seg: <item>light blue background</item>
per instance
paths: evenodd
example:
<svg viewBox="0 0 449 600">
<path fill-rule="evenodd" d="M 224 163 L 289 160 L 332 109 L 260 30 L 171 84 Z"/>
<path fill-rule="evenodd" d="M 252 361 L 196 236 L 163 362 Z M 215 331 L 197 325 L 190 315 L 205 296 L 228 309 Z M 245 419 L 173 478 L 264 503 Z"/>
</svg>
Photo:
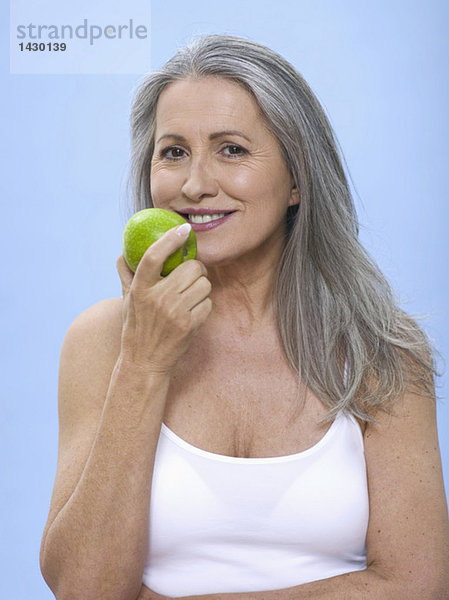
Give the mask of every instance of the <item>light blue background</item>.
<svg viewBox="0 0 449 600">
<path fill-rule="evenodd" d="M 40 538 L 47 515 L 57 457 L 57 373 L 60 348 L 68 326 L 80 312 L 103 298 L 121 295 L 114 262 L 121 251 L 121 232 L 126 219 L 126 177 L 129 151 L 128 120 L 131 92 L 138 76 L 22 76 L 9 74 L 7 8 L 3 2 L 0 16 L 2 39 L 0 100 L 2 175 L 0 180 L 2 229 L 1 344 L 2 393 L 1 426 L 2 461 L 0 596 L 6 600 L 45 600 L 53 597 L 40 576 L 38 561 Z M 159 66 L 195 33 L 230 33 L 251 37 L 279 51 L 302 72 L 326 108 L 341 143 L 358 194 L 357 201 L 363 240 L 388 276 L 410 312 L 430 315 L 425 325 L 444 358 L 448 356 L 448 160 L 448 2 L 433 0 L 380 0 L 371 3 L 358 0 L 230 0 L 226 2 L 162 0 L 152 2 L 151 48 L 153 69 Z M 441 379 L 438 419 L 446 485 L 449 481 L 449 438 L 448 375 Z"/>
</svg>

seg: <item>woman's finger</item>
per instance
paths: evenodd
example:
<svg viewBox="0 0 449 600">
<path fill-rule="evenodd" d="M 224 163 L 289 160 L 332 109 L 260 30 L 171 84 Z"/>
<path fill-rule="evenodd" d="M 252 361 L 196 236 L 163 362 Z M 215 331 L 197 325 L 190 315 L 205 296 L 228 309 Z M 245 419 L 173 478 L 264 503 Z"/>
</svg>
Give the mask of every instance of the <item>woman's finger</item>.
<svg viewBox="0 0 449 600">
<path fill-rule="evenodd" d="M 206 320 L 212 310 L 212 301 L 210 297 L 206 297 L 203 301 L 196 305 L 190 312 L 191 322 L 193 331 L 197 330 Z"/>
<path fill-rule="evenodd" d="M 207 298 L 211 292 L 212 286 L 209 280 L 206 277 L 202 276 L 195 280 L 187 289 L 182 292 L 181 296 L 183 305 L 186 310 L 191 310 Z"/>
<path fill-rule="evenodd" d="M 116 263 L 117 270 L 121 281 L 123 298 L 128 294 L 130 286 L 131 286 L 134 274 L 127 264 L 124 258 L 123 253 L 118 259 Z"/>
<path fill-rule="evenodd" d="M 206 267 L 199 261 L 195 259 L 192 259 L 180 264 L 174 271 L 164 278 L 164 285 L 176 292 L 181 293 L 192 285 L 195 281 L 201 277 L 207 277 L 207 272 Z"/>
<path fill-rule="evenodd" d="M 158 282 L 161 278 L 161 273 L 164 263 L 170 255 L 180 248 L 186 241 L 190 232 L 191 226 L 186 223 L 169 230 L 160 238 L 149 247 L 143 256 L 138 266 L 135 274 L 136 280 L 136 284 L 143 284 L 143 286 L 151 286 Z"/>
</svg>

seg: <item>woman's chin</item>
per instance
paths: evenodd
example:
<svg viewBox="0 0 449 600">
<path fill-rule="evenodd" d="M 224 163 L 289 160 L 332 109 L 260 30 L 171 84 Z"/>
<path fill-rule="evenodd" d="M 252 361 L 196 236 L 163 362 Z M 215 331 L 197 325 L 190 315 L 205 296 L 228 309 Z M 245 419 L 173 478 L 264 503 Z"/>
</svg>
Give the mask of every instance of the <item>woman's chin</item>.
<svg viewBox="0 0 449 600">
<path fill-rule="evenodd" d="M 201 262 L 208 268 L 224 266 L 233 262 L 235 262 L 235 258 L 234 260 L 215 254 L 197 252 L 197 259 Z"/>
<path fill-rule="evenodd" d="M 201 262 L 207 267 L 218 266 L 226 264 L 235 260 L 236 256 L 230 257 L 222 249 L 214 248 L 202 248 L 200 244 L 198 244 L 197 249 L 197 254 L 196 258 Z"/>
</svg>

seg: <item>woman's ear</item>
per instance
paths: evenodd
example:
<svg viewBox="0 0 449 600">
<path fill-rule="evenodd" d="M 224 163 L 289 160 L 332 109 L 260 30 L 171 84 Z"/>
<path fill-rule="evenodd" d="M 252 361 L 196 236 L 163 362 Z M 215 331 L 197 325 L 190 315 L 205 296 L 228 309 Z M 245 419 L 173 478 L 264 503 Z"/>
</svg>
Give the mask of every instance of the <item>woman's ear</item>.
<svg viewBox="0 0 449 600">
<path fill-rule="evenodd" d="M 296 185 L 292 185 L 294 186 L 291 189 L 291 191 L 290 198 L 288 206 L 293 206 L 299 204 L 300 200 L 300 195 Z"/>
</svg>

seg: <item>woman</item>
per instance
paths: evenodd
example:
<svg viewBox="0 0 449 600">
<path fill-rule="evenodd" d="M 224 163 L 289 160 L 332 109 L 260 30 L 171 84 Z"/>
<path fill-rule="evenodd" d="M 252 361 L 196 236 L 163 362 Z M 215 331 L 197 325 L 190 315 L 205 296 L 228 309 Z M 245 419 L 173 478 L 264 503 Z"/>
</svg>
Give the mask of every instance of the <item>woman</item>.
<svg viewBox="0 0 449 600">
<path fill-rule="evenodd" d="M 395 306 L 389 286 L 359 244 L 353 204 L 330 125 L 309 87 L 291 65 L 268 49 L 245 39 L 207 35 L 180 52 L 160 71 L 144 81 L 137 92 L 132 113 L 133 168 L 136 210 L 152 205 L 182 214 L 190 224 L 170 230 L 146 252 L 134 276 L 121 257 L 118 262 L 124 298 L 104 301 L 83 313 L 70 327 L 63 346 L 60 369 L 60 441 L 57 476 L 41 552 L 42 572 L 57 598 L 129 600 L 177 597 L 225 598 L 442 599 L 448 595 L 448 522 L 437 437 L 431 351 L 419 327 Z M 185 241 L 191 226 L 197 232 L 198 260 L 186 261 L 165 278 L 159 276 L 164 260 Z"/>
</svg>

